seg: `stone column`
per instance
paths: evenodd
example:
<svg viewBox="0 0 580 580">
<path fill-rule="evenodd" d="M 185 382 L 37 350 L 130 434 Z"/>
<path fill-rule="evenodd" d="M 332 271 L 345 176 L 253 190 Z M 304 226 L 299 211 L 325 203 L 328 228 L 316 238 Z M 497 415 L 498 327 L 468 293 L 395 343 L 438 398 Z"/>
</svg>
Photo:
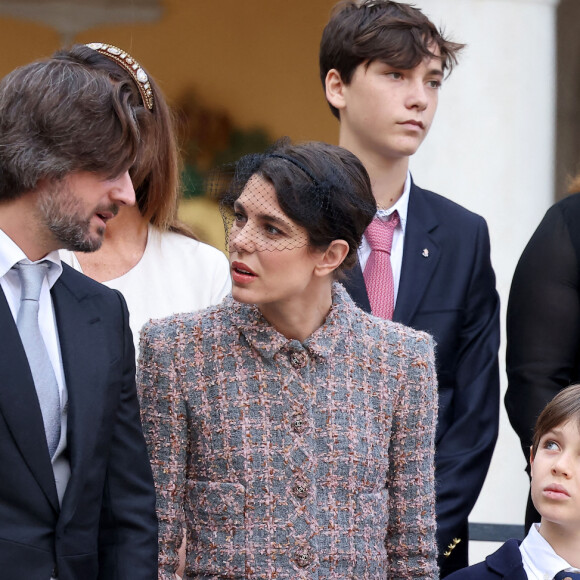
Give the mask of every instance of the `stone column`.
<svg viewBox="0 0 580 580">
<path fill-rule="evenodd" d="M 521 252 L 546 210 L 554 201 L 556 49 L 556 11 L 558 0 L 414 0 L 415 4 L 424 10 L 453 40 L 467 44 L 458 66 L 441 88 L 439 107 L 431 133 L 410 164 L 416 184 L 442 194 L 485 217 L 490 229 L 493 261 L 502 305 L 502 345 L 500 353 L 502 392 L 500 435 L 486 483 L 470 518 L 471 522 L 511 524 L 523 524 L 528 485 L 524 460 L 517 437 L 509 424 L 503 405 L 503 394 L 506 388 L 505 367 L 505 312 L 512 275 Z M 471 561 L 478 561 L 491 552 L 493 547 L 471 542 Z"/>
</svg>

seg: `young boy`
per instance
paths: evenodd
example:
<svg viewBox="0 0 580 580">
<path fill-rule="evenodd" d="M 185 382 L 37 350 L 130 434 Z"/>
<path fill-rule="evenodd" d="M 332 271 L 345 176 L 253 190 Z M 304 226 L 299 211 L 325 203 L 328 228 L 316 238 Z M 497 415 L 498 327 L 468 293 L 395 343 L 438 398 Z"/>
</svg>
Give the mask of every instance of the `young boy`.
<svg viewBox="0 0 580 580">
<path fill-rule="evenodd" d="M 340 122 L 339 144 L 359 156 L 369 173 L 379 208 L 378 215 L 366 232 L 359 254 L 359 263 L 344 285 L 361 308 L 432 334 L 436 338 L 439 391 L 439 413 L 436 456 L 438 540 L 442 576 L 467 565 L 468 531 L 467 519 L 483 485 L 497 436 L 499 409 L 498 349 L 499 345 L 499 304 L 489 252 L 489 236 L 485 220 L 447 199 L 414 185 L 408 170 L 409 160 L 426 137 L 435 113 L 442 79 L 452 68 L 463 45 L 448 41 L 421 11 L 406 4 L 386 0 L 346 1 L 337 5 L 323 33 L 320 50 L 320 74 L 331 110 Z"/>
<path fill-rule="evenodd" d="M 541 517 L 541 522 L 532 526 L 524 541 L 510 540 L 483 562 L 450 575 L 448 580 L 479 580 L 503 578 L 514 580 L 539 579 L 571 580 L 580 577 L 580 383 L 560 391 L 544 409 L 537 420 L 530 452 L 531 470 L 531 493 L 533 502 Z"/>
</svg>

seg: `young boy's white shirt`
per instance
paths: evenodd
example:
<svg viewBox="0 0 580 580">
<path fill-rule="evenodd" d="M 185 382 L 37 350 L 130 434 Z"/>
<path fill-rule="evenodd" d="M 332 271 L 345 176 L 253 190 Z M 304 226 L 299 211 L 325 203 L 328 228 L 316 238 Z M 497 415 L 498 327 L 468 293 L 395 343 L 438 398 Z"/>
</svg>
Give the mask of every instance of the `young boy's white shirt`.
<svg viewBox="0 0 580 580">
<path fill-rule="evenodd" d="M 552 580 L 557 573 L 564 570 L 571 572 L 580 572 L 580 570 L 573 567 L 556 553 L 552 547 L 544 537 L 539 533 L 540 524 L 536 523 L 532 527 L 520 546 L 523 566 L 529 580 Z"/>
</svg>

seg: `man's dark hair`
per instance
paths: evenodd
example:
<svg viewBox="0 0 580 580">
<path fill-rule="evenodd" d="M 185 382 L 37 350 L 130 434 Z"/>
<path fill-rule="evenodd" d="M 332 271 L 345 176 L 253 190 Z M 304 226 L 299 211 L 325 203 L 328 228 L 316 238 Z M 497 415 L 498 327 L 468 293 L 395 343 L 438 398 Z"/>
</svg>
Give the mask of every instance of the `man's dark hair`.
<svg viewBox="0 0 580 580">
<path fill-rule="evenodd" d="M 0 81 L 0 201 L 10 200 L 36 188 L 41 181 L 59 181 L 71 172 L 86 171 L 101 175 L 107 179 L 118 177 L 132 165 L 138 150 L 139 132 L 132 103 L 132 93 L 124 83 L 111 83 L 107 74 L 74 63 L 48 59 L 18 68 Z"/>
<path fill-rule="evenodd" d="M 447 40 L 426 15 L 412 5 L 386 0 L 344 0 L 336 5 L 323 32 L 319 55 L 320 77 L 324 88 L 327 73 L 332 69 L 336 69 L 344 83 L 348 85 L 351 81 L 355 70 L 362 62 L 368 67 L 371 62 L 379 60 L 401 70 L 409 70 L 420 64 L 425 58 L 436 57 L 441 59 L 443 71 L 450 72 L 457 61 L 457 54 L 465 45 Z M 338 110 L 329 103 L 332 113 L 340 119 Z"/>
</svg>

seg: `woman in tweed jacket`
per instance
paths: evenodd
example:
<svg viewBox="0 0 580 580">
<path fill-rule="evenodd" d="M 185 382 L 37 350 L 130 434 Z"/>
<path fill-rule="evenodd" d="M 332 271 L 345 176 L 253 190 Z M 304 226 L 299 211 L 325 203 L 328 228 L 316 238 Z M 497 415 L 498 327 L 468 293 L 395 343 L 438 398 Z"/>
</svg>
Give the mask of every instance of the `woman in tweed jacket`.
<svg viewBox="0 0 580 580">
<path fill-rule="evenodd" d="M 428 335 L 360 311 L 335 279 L 340 270 L 353 265 L 363 232 L 376 211 L 367 174 L 358 160 L 344 149 L 317 143 L 292 146 L 285 141 L 268 154 L 242 158 L 222 206 L 234 208 L 229 240 L 233 293 L 220 306 L 149 323 L 142 332 L 139 382 L 144 426 L 157 487 L 160 530 L 159 579 L 174 579 L 184 528 L 187 536 L 186 578 L 311 579 L 437 579 L 436 560 L 433 459 L 437 401 L 432 340 Z"/>
</svg>

